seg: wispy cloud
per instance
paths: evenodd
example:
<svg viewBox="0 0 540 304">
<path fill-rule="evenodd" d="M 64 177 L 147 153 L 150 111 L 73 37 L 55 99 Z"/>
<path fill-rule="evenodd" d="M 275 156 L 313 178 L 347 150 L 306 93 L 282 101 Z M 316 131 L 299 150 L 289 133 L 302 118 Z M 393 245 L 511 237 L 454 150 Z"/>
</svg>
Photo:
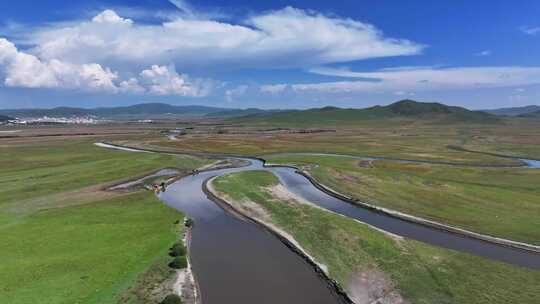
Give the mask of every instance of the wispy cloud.
<svg viewBox="0 0 540 304">
<path fill-rule="evenodd" d="M 474 54 L 477 56 L 488 56 L 492 54 L 492 51 L 488 50 L 484 50 L 482 51 L 481 51 L 477 53 Z"/>
<path fill-rule="evenodd" d="M 330 93 L 357 92 L 397 92 L 449 90 L 488 88 L 513 87 L 536 84 L 540 84 L 540 67 L 525 67 L 510 66 L 506 67 L 457 67 L 447 68 L 427 67 L 413 68 L 409 67 L 390 70 L 381 70 L 370 72 L 357 72 L 344 69 L 322 68 L 311 69 L 310 72 L 320 75 L 354 78 L 363 80 L 327 82 L 304 84 L 292 84 L 292 88 L 297 91 L 314 91 Z"/>
<path fill-rule="evenodd" d="M 273 94 L 277 94 L 282 92 L 285 91 L 288 87 L 288 85 L 284 84 L 277 84 L 273 85 L 264 85 L 260 86 L 260 92 L 265 93 Z"/>
<path fill-rule="evenodd" d="M 522 32 L 528 35 L 533 35 L 540 34 L 540 26 L 537 27 L 523 26 L 519 28 Z"/>
<path fill-rule="evenodd" d="M 169 2 L 179 9 L 181 11 L 189 15 L 194 15 L 194 10 L 192 6 L 186 1 L 182 0 L 169 0 Z"/>
<path fill-rule="evenodd" d="M 249 87 L 248 85 L 240 85 L 234 88 L 230 89 L 229 89 L 225 91 L 225 98 L 227 102 L 232 102 L 236 99 L 234 98 L 240 97 L 245 94 L 248 91 Z"/>
</svg>

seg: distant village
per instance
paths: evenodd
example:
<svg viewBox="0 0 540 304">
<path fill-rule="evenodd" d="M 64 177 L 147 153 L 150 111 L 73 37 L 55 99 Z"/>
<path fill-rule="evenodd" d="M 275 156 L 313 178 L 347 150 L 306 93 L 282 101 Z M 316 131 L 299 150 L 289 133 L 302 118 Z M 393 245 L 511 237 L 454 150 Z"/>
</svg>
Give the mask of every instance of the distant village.
<svg viewBox="0 0 540 304">
<path fill-rule="evenodd" d="M 31 118 L 15 118 L 4 120 L 0 120 L 0 126 L 30 125 L 49 125 L 72 124 L 99 124 L 111 122 L 112 120 L 103 119 L 93 116 L 83 116 L 61 117 L 57 117 L 41 116 L 43 117 Z M 146 119 L 143 119 L 134 121 L 131 122 L 149 124 L 154 123 L 154 120 Z"/>
<path fill-rule="evenodd" d="M 1 125 L 9 126 L 14 125 L 36 125 L 59 124 L 96 124 L 105 122 L 103 120 L 92 117 L 52 117 L 45 116 L 37 118 L 15 118 L 0 122 Z"/>
</svg>

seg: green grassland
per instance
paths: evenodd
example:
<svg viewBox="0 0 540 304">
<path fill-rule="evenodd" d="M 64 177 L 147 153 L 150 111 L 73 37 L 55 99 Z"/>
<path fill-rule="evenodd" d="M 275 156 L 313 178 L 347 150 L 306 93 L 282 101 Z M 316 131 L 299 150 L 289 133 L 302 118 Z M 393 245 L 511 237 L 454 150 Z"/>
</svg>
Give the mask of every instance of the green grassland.
<svg viewBox="0 0 540 304">
<path fill-rule="evenodd" d="M 526 158 L 540 159 L 540 132 L 538 132 L 540 125 L 540 120 L 514 119 L 507 121 L 506 128 L 486 129 L 482 132 L 471 132 L 475 134 L 463 142 L 463 147 L 472 150 L 487 152 Z"/>
<path fill-rule="evenodd" d="M 528 243 L 540 244 L 540 187 L 540 170 L 520 168 L 476 168 L 377 161 L 368 162 L 349 158 L 324 156 L 287 156 L 270 158 L 269 162 L 304 166 L 320 182 L 340 192 L 357 198 L 361 201 L 441 222 L 478 232 Z"/>
<path fill-rule="evenodd" d="M 47 210 L 20 219 L 17 223 L 0 228 L 3 239 L 3 249 L 0 255 L 0 280 L 2 287 L 0 291 L 0 303 L 116 303 L 116 297 L 136 279 L 138 274 L 142 272 L 161 256 L 165 256 L 168 248 L 178 237 L 178 227 L 173 223 L 183 216 L 163 205 L 150 193 L 143 192 L 73 207 Z"/>
<path fill-rule="evenodd" d="M 272 196 L 265 188 L 277 184 L 279 180 L 270 173 L 259 171 L 232 174 L 217 178 L 214 182 L 215 189 L 234 200 L 235 204 L 240 205 L 253 202 L 263 207 L 269 214 L 273 223 L 290 234 L 319 262 L 328 266 L 330 276 L 336 279 L 341 285 L 351 289 L 350 281 L 355 275 L 381 271 L 390 279 L 389 288 L 393 286 L 409 303 L 538 303 L 540 299 L 540 272 L 491 261 L 478 257 L 436 247 L 405 239 L 395 239 L 356 221 L 307 205 L 281 201 Z"/>
<path fill-rule="evenodd" d="M 164 167 L 174 167 L 187 171 L 208 163 L 208 161 L 191 157 L 126 152 L 110 150 L 94 146 L 95 139 L 82 139 L 35 141 L 30 139 L 0 142 L 0 231 L 2 238 L 2 249 L 0 253 L 0 303 L 116 303 L 119 297 L 128 298 L 125 291 L 137 281 L 141 273 L 149 272 L 150 267 L 160 267 L 164 262 L 168 247 L 178 239 L 180 226 L 174 223 L 183 218 L 182 214 L 164 205 L 150 192 L 114 193 L 102 189 L 112 182 L 143 174 Z M 136 299 L 128 302 L 137 303 Z"/>
<path fill-rule="evenodd" d="M 514 165 L 518 164 L 517 160 L 453 150 L 449 146 L 519 157 L 540 159 L 540 135 L 537 131 L 540 127 L 540 120 L 519 118 L 503 118 L 484 113 L 457 107 L 451 107 L 436 103 L 421 103 L 409 100 L 405 100 L 386 106 L 380 106 L 364 109 L 342 109 L 333 107 L 263 114 L 231 119 L 217 129 L 206 129 L 201 125 L 195 127 L 196 131 L 182 137 L 177 141 L 155 140 L 145 143 L 150 145 L 164 148 L 188 151 L 202 151 L 252 155 L 288 152 L 308 152 L 343 153 L 355 155 L 475 164 Z M 285 130 L 282 132 L 263 132 L 276 129 Z"/>
<path fill-rule="evenodd" d="M 154 139 L 143 143 L 134 140 L 131 144 L 162 149 L 167 149 L 179 151 L 200 151 L 257 156 L 262 156 L 275 153 L 298 152 L 339 153 L 363 156 L 374 156 L 404 159 L 473 164 L 510 165 L 519 165 L 519 161 L 489 155 L 459 151 L 447 148 L 450 146 L 461 146 L 465 143 L 478 142 L 476 138 L 482 134 L 491 134 L 492 128 L 471 125 L 459 126 L 448 126 L 444 127 L 413 123 L 403 123 L 396 125 L 385 125 L 378 126 L 374 124 L 368 126 L 351 128 L 341 127 L 332 132 L 312 133 L 269 133 L 241 134 L 245 129 L 231 129 L 229 134 L 195 134 L 183 136 L 176 141 L 169 141 L 165 139 Z M 512 129 L 515 134 L 520 134 L 517 126 Z"/>
<path fill-rule="evenodd" d="M 469 123 L 445 125 L 430 124 L 418 119 L 408 121 L 401 119 L 399 123 L 391 119 L 360 120 L 363 126 L 337 126 L 333 132 L 308 133 L 280 132 L 265 132 L 242 134 L 242 132 L 252 132 L 258 128 L 250 125 L 231 127 L 223 134 L 201 132 L 182 136 L 176 141 L 157 139 L 137 144 L 160 149 L 182 151 L 203 151 L 258 156 L 273 162 L 300 164 L 321 164 L 320 168 L 312 165 L 309 171 L 322 183 L 366 202 L 483 233 L 525 242 L 540 244 L 540 222 L 536 220 L 540 215 L 540 171 L 536 169 L 512 168 L 478 168 L 459 166 L 407 164 L 383 161 L 374 162 L 373 168 L 363 168 L 353 159 L 332 157 L 280 156 L 275 154 L 297 152 L 332 153 L 472 165 L 517 166 L 521 164 L 518 160 L 480 153 L 461 151 L 452 147 L 461 147 L 475 151 L 534 158 L 540 158 L 539 122 L 520 119 L 508 119 L 492 124 L 477 124 Z M 324 120 L 318 127 L 333 129 L 332 124 L 326 124 Z M 304 111 L 297 111 L 297 119 L 302 121 Z M 326 109 L 330 111 L 346 111 L 342 109 Z M 284 113 L 278 115 L 293 115 Z"/>
<path fill-rule="evenodd" d="M 208 163 L 208 161 L 192 157 L 118 151 L 103 148 L 93 145 L 93 141 L 76 139 L 64 141 L 53 140 L 33 145 L 29 139 L 26 144 L 9 145 L 0 149 L 0 185 L 0 209 L 8 205 L 15 206 L 28 199 L 79 189 L 89 186 L 123 179 L 143 174 L 164 167 L 177 167 L 181 169 L 190 170 Z"/>
</svg>

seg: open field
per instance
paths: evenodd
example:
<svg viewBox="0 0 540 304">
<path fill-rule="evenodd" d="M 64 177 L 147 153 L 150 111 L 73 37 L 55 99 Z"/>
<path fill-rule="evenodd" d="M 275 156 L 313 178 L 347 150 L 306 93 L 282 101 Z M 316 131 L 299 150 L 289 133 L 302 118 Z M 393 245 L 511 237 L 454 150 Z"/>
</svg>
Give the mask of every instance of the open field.
<svg viewBox="0 0 540 304">
<path fill-rule="evenodd" d="M 480 147 L 485 151 L 500 152 L 509 152 L 508 155 L 535 158 L 540 144 L 540 138 L 535 130 L 540 129 L 540 122 L 509 122 L 493 125 L 458 124 L 447 126 L 432 125 L 415 122 L 403 122 L 383 125 L 379 120 L 369 124 L 352 127 L 345 126 L 335 127 L 324 125 L 318 126 L 326 132 L 319 132 L 315 129 L 276 129 L 276 125 L 263 128 L 251 125 L 210 128 L 199 127 L 174 141 L 167 140 L 164 136 L 145 141 L 143 145 L 183 151 L 202 151 L 256 156 L 262 156 L 274 153 L 299 152 L 340 153 L 355 155 L 444 162 L 487 165 L 519 165 L 518 161 L 511 159 L 482 154 L 459 151 L 449 148 L 453 146 L 464 147 L 476 150 Z M 505 151 L 497 150 L 498 143 L 502 143 Z"/>
<path fill-rule="evenodd" d="M 540 240 L 538 221 L 540 170 L 517 168 L 480 168 L 457 166 L 409 164 L 386 161 L 362 162 L 356 159 L 338 157 L 275 155 L 290 152 L 338 153 L 474 165 L 520 165 L 517 160 L 450 149 L 455 146 L 481 151 L 533 157 L 540 140 L 534 131 L 540 124 L 507 122 L 503 125 L 462 125 L 442 126 L 412 122 L 394 121 L 386 125 L 378 122 L 332 129 L 322 125 L 321 130 L 276 128 L 269 126 L 191 123 L 186 134 L 169 141 L 166 131 L 177 128 L 178 124 L 113 126 L 25 128 L 0 140 L 0 233 L 8 235 L 7 246 L 14 249 L 0 253 L 0 286 L 0 302 L 21 303 L 47 300 L 51 303 L 114 303 L 120 299 L 128 303 L 141 302 L 129 287 L 137 286 L 142 272 L 161 279 L 167 275 L 165 251 L 178 236 L 175 221 L 183 216 L 163 206 L 151 194 L 103 191 L 108 185 L 166 167 L 173 167 L 184 173 L 212 162 L 194 157 L 114 151 L 97 147 L 92 144 L 102 140 L 161 150 L 222 153 L 261 156 L 275 163 L 300 164 L 322 183 L 364 201 L 483 233 L 538 244 Z M 235 199 L 249 199 L 263 206 L 276 224 L 292 234 L 304 247 L 329 268 L 332 276 L 345 286 L 352 280 L 365 279 L 397 292 L 413 303 L 499 303 L 508 302 L 537 303 L 539 273 L 411 241 L 396 240 L 356 222 L 304 205 L 286 205 L 271 199 L 270 195 L 257 187 L 274 183 L 274 177 L 243 173 L 237 178 L 219 179 Z"/>
<path fill-rule="evenodd" d="M 2 225 L 3 245 L 11 250 L 2 250 L 0 268 L 0 280 L 2 287 L 0 294 L 0 303 L 116 303 L 118 296 L 135 281 L 138 275 L 167 253 L 168 247 L 178 238 L 179 232 L 174 222 L 182 219 L 182 215 L 161 204 L 152 194 L 143 192 L 77 206 L 46 210 L 20 219 L 15 222 Z"/>
<path fill-rule="evenodd" d="M 189 171 L 210 162 L 199 158 L 106 150 L 92 145 L 99 139 L 111 139 L 101 134 L 99 138 L 75 137 L 41 140 L 13 138 L 0 140 L 0 183 L 0 232 L 3 236 L 3 249 L 0 258 L 0 303 L 116 303 L 120 297 L 130 303 L 149 303 L 127 293 L 127 289 L 134 284 L 142 273 L 150 273 L 162 281 L 167 274 L 163 267 L 168 249 L 178 238 L 181 227 L 174 223 L 183 218 L 182 214 L 163 205 L 153 194 L 146 192 L 127 193 L 104 191 L 107 185 L 165 167 L 174 167 L 182 171 Z"/>
<path fill-rule="evenodd" d="M 354 296 L 360 299 L 370 299 L 384 297 L 395 300 L 400 295 L 411 303 L 535 303 L 540 300 L 538 292 L 540 276 L 540 272 L 512 266 L 453 251 L 430 246 L 417 242 L 389 236 L 353 220 L 307 205 L 297 198 L 284 195 L 276 190 L 277 178 L 268 172 L 254 171 L 227 175 L 214 180 L 214 187 L 238 208 L 254 217 L 271 223 L 293 236 L 298 243 L 319 262 L 327 266 L 330 276 L 334 278 Z"/>
<path fill-rule="evenodd" d="M 280 156 L 275 153 L 300 152 L 335 153 L 460 164 L 498 166 L 519 165 L 518 160 L 456 150 L 452 146 L 468 148 L 474 150 L 535 158 L 540 146 L 540 138 L 537 133 L 540 123 L 528 120 L 509 120 L 500 125 L 467 125 L 439 126 L 416 123 L 408 125 L 390 126 L 341 127 L 334 132 L 296 133 L 294 128 L 283 131 L 265 131 L 255 126 L 229 127 L 219 134 L 211 130 L 189 133 L 172 142 L 163 137 L 142 141 L 126 141 L 127 144 L 177 151 L 201 151 L 260 156 L 272 162 L 308 165 L 308 169 L 319 181 L 339 191 L 367 202 L 478 232 L 540 245 L 540 227 L 537 219 L 540 214 L 539 190 L 540 170 L 519 168 L 480 168 L 457 166 L 408 164 L 385 161 L 375 161 L 366 166 L 357 160 L 336 157 L 294 156 Z"/>
<path fill-rule="evenodd" d="M 540 159 L 540 132 L 538 132 L 540 126 L 538 120 L 514 119 L 507 122 L 508 128 L 498 128 L 490 131 L 486 130 L 485 132 L 479 133 L 463 143 L 463 147 L 473 150 L 522 157 L 524 156 L 535 159 Z"/>
<path fill-rule="evenodd" d="M 82 188 L 106 183 L 140 175 L 163 167 L 176 167 L 187 171 L 201 166 L 209 162 L 194 157 L 112 151 L 95 146 L 92 144 L 100 139 L 75 139 L 68 140 L 50 140 L 36 143 L 32 140 L 27 140 L 23 143 L 10 143 L 0 142 L 1 147 L 0 154 L 0 182 L 3 186 L 0 191 L 0 208 L 10 207 L 16 209 L 24 209 L 27 200 L 38 198 L 44 201 L 44 196 L 76 190 L 78 194 Z M 37 204 L 32 203 L 28 208 L 35 208 Z M 90 191 L 96 193 L 99 191 Z"/>
</svg>

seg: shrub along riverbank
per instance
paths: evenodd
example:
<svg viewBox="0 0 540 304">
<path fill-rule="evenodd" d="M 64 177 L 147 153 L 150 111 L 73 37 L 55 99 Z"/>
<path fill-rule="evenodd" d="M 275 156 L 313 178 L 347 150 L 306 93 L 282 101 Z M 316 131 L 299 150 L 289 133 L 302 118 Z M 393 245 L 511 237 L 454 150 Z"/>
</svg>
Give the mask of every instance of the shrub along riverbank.
<svg viewBox="0 0 540 304">
<path fill-rule="evenodd" d="M 232 174 L 217 178 L 213 184 L 219 194 L 240 209 L 254 217 L 272 223 L 292 236 L 318 262 L 328 267 L 329 275 L 343 285 L 352 297 L 358 300 L 373 300 L 377 298 L 395 299 L 402 297 L 413 303 L 537 303 L 540 299 L 539 291 L 540 272 L 517 267 L 454 251 L 431 246 L 415 241 L 390 236 L 351 219 L 322 210 L 306 203 L 278 186 L 278 179 L 270 173 L 261 171 L 254 171 Z"/>
</svg>

